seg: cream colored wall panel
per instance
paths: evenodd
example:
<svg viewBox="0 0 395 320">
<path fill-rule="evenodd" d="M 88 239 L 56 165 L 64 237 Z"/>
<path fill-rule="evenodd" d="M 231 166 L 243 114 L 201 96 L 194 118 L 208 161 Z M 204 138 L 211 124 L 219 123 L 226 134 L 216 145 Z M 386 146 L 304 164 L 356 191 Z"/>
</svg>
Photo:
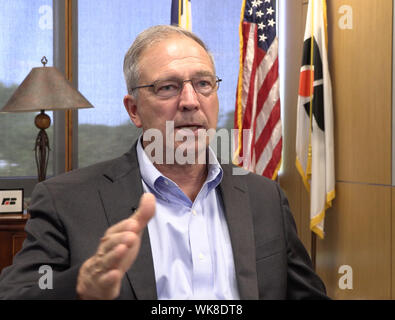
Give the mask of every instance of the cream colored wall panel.
<svg viewBox="0 0 395 320">
<path fill-rule="evenodd" d="M 329 0 L 328 8 L 329 60 L 333 86 L 335 134 L 336 180 L 349 181 L 356 181 L 381 184 L 391 184 L 391 87 L 392 65 L 392 0 Z M 338 22 L 342 15 L 338 12 L 342 5 L 351 5 L 353 16 L 352 29 L 340 30 Z"/>
<path fill-rule="evenodd" d="M 329 296 L 335 299 L 391 299 L 391 187 L 349 183 L 336 183 L 338 194 L 333 208 L 327 211 L 325 222 L 326 239 L 317 241 L 317 271 L 326 284 Z M 351 266 L 353 274 L 353 289 L 343 289 L 339 286 L 339 281 L 342 275 L 337 272 L 342 265 Z"/>
</svg>

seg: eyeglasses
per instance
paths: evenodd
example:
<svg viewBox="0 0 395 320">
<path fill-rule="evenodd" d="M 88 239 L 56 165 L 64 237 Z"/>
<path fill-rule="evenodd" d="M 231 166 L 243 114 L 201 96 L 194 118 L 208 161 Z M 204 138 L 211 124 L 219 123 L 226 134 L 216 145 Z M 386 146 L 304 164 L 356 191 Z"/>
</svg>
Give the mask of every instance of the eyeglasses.
<svg viewBox="0 0 395 320">
<path fill-rule="evenodd" d="M 149 85 L 145 85 L 139 86 L 132 88 L 132 90 L 143 88 L 153 88 L 153 93 L 158 96 L 164 98 L 168 98 L 179 95 L 183 88 L 185 82 L 191 82 L 195 92 L 199 93 L 205 96 L 207 96 L 219 89 L 219 83 L 223 80 L 215 76 L 211 76 L 200 76 L 192 78 L 187 80 L 177 79 L 162 80 L 158 80 L 153 83 Z"/>
</svg>

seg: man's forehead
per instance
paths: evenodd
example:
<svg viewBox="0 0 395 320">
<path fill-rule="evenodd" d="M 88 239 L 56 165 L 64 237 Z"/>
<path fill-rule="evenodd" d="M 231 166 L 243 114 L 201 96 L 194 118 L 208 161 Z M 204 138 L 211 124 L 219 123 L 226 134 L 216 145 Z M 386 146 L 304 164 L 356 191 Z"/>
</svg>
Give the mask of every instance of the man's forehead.
<svg viewBox="0 0 395 320">
<path fill-rule="evenodd" d="M 192 38 L 188 37 L 184 35 L 176 34 L 170 34 L 168 37 L 152 41 L 142 52 L 140 56 L 140 59 L 146 56 L 150 55 L 150 53 L 159 46 L 160 46 L 162 50 L 165 46 L 167 48 L 167 52 L 171 52 L 173 48 L 175 52 L 180 49 L 180 43 L 185 42 L 183 43 L 188 43 L 187 47 L 189 48 L 193 47 L 200 51 L 204 55 L 208 55 L 207 51 L 202 45 Z"/>
<path fill-rule="evenodd" d="M 191 72 L 195 75 L 215 75 L 213 61 L 206 49 L 193 39 L 182 35 L 173 35 L 166 38 L 156 41 L 145 48 L 140 57 L 139 62 L 140 76 L 142 72 L 151 74 L 157 71 L 157 67 L 164 68 L 160 74 L 176 75 L 176 70 L 166 70 L 166 67 L 172 65 L 172 66 L 177 65 L 177 63 L 184 60 L 188 60 L 188 63 L 183 64 L 179 63 L 184 67 L 192 70 L 195 66 L 197 68 Z"/>
</svg>

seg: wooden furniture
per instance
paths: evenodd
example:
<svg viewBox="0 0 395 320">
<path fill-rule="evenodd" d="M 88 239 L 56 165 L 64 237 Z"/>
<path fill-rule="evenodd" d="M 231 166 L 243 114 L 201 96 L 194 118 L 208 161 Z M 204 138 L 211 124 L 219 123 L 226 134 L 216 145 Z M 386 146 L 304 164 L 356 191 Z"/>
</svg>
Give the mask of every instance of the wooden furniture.
<svg viewBox="0 0 395 320">
<path fill-rule="evenodd" d="M 12 265 L 12 260 L 14 256 L 22 247 L 23 242 L 26 237 L 24 230 L 25 225 L 30 215 L 24 214 L 0 214 L 0 271 L 7 266 Z"/>
</svg>

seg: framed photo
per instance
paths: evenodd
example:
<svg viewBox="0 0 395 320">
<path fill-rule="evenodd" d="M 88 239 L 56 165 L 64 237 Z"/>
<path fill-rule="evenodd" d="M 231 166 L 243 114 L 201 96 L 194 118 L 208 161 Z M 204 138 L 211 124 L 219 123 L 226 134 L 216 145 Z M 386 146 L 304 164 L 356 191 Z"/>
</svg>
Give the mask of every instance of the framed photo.
<svg viewBox="0 0 395 320">
<path fill-rule="evenodd" d="M 19 213 L 23 213 L 24 208 L 23 207 L 24 193 L 24 189 L 0 189 L 0 212 L 1 214 L 6 213 L 11 213 L 15 214 Z"/>
</svg>

